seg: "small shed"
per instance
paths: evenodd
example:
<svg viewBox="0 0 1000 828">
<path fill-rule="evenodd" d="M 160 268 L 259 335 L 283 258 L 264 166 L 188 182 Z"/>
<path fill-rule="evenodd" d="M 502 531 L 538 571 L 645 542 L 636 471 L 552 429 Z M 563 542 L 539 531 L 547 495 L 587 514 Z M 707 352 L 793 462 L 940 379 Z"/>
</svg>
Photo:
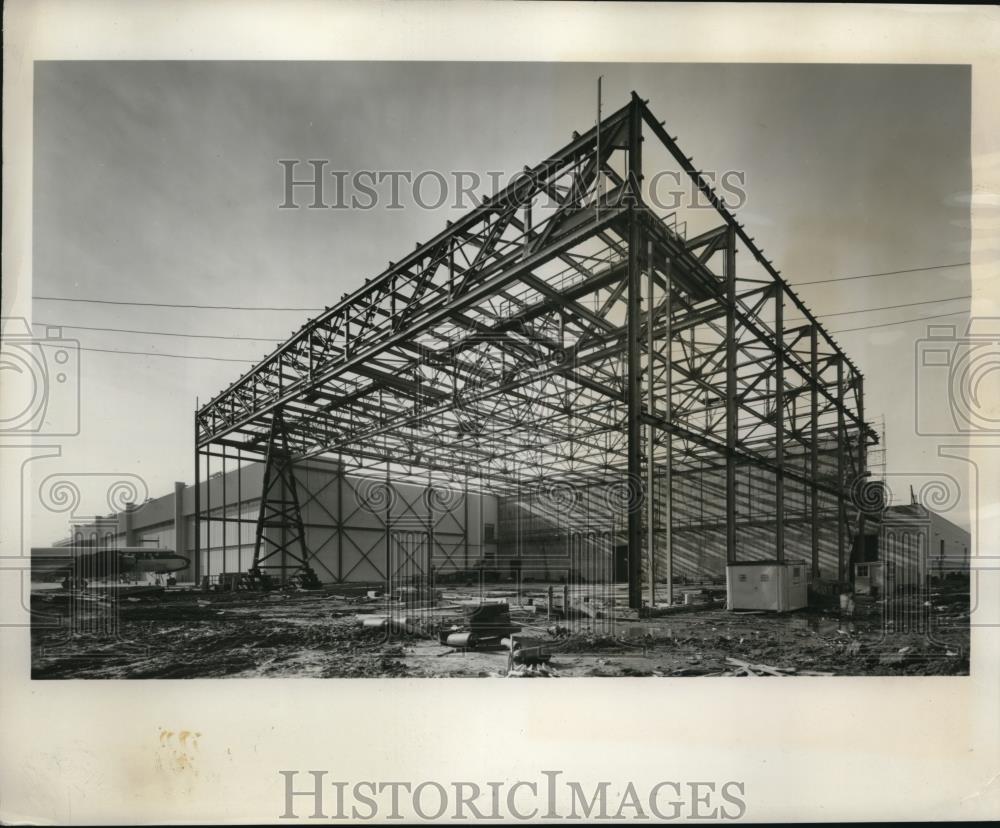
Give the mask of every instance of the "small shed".
<svg viewBox="0 0 1000 828">
<path fill-rule="evenodd" d="M 806 563 L 802 560 L 786 561 L 767 560 L 738 562 L 727 565 L 727 605 L 730 610 L 766 610 L 778 612 L 792 611 L 806 607 L 808 602 L 808 572 Z"/>
</svg>

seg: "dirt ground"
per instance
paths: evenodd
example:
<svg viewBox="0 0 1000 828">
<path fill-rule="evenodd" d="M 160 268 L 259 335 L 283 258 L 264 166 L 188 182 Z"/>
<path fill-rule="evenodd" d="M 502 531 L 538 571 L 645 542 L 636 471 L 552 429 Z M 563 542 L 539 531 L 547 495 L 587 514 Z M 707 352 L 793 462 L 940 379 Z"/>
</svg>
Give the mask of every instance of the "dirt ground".
<svg viewBox="0 0 1000 828">
<path fill-rule="evenodd" d="M 367 599 L 363 588 L 292 592 L 207 594 L 187 589 L 121 590 L 118 598 L 78 600 L 71 620 L 69 595 L 52 590 L 33 593 L 32 674 L 35 679 L 90 678 L 355 677 L 766 676 L 853 675 L 968 675 L 969 666 L 969 605 L 967 583 L 892 602 L 858 598 L 852 611 L 808 609 L 786 614 L 730 612 L 716 604 L 657 610 L 656 617 L 639 618 L 634 611 L 607 608 L 572 600 L 564 613 L 555 599 L 549 611 L 544 585 L 519 595 L 499 589 L 485 594 L 486 601 L 509 603 L 512 623 L 521 628 L 513 638 L 522 649 L 538 645 L 549 661 L 527 666 L 514 662 L 508 648 L 458 649 L 441 644 L 435 631 L 440 624 L 461 626 L 467 609 L 485 599 L 480 590 L 459 587 L 443 590 L 432 609 L 407 610 L 382 598 Z M 379 628 L 363 625 L 387 617 L 399 622 Z"/>
</svg>

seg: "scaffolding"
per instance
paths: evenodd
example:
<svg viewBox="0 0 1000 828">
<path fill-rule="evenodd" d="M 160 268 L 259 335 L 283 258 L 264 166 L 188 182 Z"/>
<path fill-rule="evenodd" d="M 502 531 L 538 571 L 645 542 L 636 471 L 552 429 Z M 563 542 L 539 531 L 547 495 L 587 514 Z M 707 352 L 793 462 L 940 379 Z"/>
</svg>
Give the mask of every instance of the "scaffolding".
<svg viewBox="0 0 1000 828">
<path fill-rule="evenodd" d="M 521 505 L 570 498 L 577 504 L 560 512 L 619 538 L 627 556 L 628 605 L 640 609 L 644 581 L 653 604 L 657 583 L 672 587 L 677 502 L 699 484 L 715 490 L 719 539 L 727 563 L 745 554 L 784 561 L 794 520 L 796 556 L 810 559 L 818 576 L 821 523 L 833 519 L 837 580 L 848 578 L 853 484 L 867 472 L 866 452 L 878 437 L 864 420 L 862 374 L 796 294 L 643 100 L 634 93 L 627 103 L 426 242 L 315 318 L 196 413 L 196 562 L 211 550 L 199 525 L 229 518 L 228 502 L 212 507 L 211 463 L 239 464 L 279 456 L 289 463 L 336 458 L 340 469 L 382 480 L 489 493 Z M 277 507 L 264 508 L 270 491 L 252 493 L 273 525 L 283 515 L 289 526 L 264 529 L 298 539 L 294 497 L 272 485 Z M 649 195 L 670 169 L 700 203 L 668 211 Z M 304 546 L 291 561 L 292 568 L 309 564 Z"/>
</svg>

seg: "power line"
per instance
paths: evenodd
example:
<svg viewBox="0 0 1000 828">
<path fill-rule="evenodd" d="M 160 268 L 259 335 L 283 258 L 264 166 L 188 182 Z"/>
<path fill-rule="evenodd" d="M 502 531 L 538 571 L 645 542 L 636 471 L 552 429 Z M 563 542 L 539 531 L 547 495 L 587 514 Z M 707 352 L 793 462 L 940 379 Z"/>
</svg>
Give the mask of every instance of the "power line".
<svg viewBox="0 0 1000 828">
<path fill-rule="evenodd" d="M 231 335 L 211 335 L 157 331 L 133 329 L 123 329 L 104 327 L 92 327 L 42 322 L 36 322 L 32 324 L 47 327 L 57 327 L 78 330 L 138 334 L 186 338 L 214 339 L 244 341 L 284 342 L 284 339 L 257 337 L 247 337 Z"/>
<path fill-rule="evenodd" d="M 302 312 L 317 312 L 325 310 L 325 308 L 311 307 L 307 308 L 301 307 L 234 306 L 182 304 L 125 301 L 68 297 L 42 296 L 32 295 L 33 299 L 37 300 L 116 305 L 171 308 L 182 309 L 229 310 L 246 311 L 279 311 Z"/>
<path fill-rule="evenodd" d="M 78 346 L 78 350 L 85 351 L 127 355 L 148 356 L 222 362 L 234 362 L 248 364 L 255 364 L 255 360 L 224 358 L 193 355 L 187 355 L 158 352 L 142 352 L 95 348 L 82 346 Z M 53 347 L 66 347 L 66 342 L 47 342 L 43 341 L 37 344 Z"/>
<path fill-rule="evenodd" d="M 961 300 L 970 299 L 972 295 L 965 295 L 932 300 L 928 300 L 887 306 L 882 306 L 822 314 L 816 315 L 816 318 L 827 318 L 837 316 L 848 315 L 894 309 Z"/>
<path fill-rule="evenodd" d="M 905 324 L 918 321 L 937 319 L 967 313 L 970 311 L 964 310 L 953 312 L 896 321 L 847 329 L 842 329 L 834 331 L 830 331 L 831 334 L 838 334 L 848 332 L 875 329 L 893 325 Z"/>
<path fill-rule="evenodd" d="M 938 265 L 886 272 L 867 274 L 863 275 L 833 278 L 791 283 L 792 287 L 834 282 L 864 279 L 877 277 L 943 269 L 962 266 L 969 265 L 969 261 L 955 263 Z"/>
<path fill-rule="evenodd" d="M 248 341 L 283 342 L 287 339 L 258 337 L 249 337 L 230 335 L 215 335 L 184 333 L 135 329 L 123 329 L 107 327 L 93 327 L 43 322 L 35 322 L 34 325 L 46 327 L 58 327 L 79 330 L 176 337 L 181 338 L 215 339 L 237 341 Z M 972 295 L 965 295 L 893 305 L 859 309 L 816 315 L 816 318 L 826 318 L 836 316 L 849 315 L 930 304 L 970 299 Z M 797 320 L 787 320 L 791 322 Z"/>
<path fill-rule="evenodd" d="M 158 307 L 180 309 L 229 310 L 242 311 L 309 312 L 321 312 L 327 308 L 310 307 L 244 306 L 187 304 L 144 302 L 66 297 L 32 295 L 34 300 L 116 305 L 123 306 Z M 791 287 L 870 278 L 950 268 L 969 265 L 970 261 L 961 262 L 854 276 L 840 277 L 802 282 L 791 283 Z"/>
<path fill-rule="evenodd" d="M 159 352 L 144 352 L 126 351 L 111 349 L 103 349 L 80 346 L 79 350 L 115 354 L 160 357 L 222 362 L 235 362 L 247 364 L 255 364 L 255 360 L 221 358 L 193 355 L 184 355 Z M 829 331 L 830 334 L 836 334 L 875 329 L 893 325 L 906 324 L 917 321 L 930 320 L 968 313 L 965 309 L 953 312 L 883 323 L 833 331 Z M 59 343 L 42 342 L 41 344 L 56 347 Z"/>
</svg>

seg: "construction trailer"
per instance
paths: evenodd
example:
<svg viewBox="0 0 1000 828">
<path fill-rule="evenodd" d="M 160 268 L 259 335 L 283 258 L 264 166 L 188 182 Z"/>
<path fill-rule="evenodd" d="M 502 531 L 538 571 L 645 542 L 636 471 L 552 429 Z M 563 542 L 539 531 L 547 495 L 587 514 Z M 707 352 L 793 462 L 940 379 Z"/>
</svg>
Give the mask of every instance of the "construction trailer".
<svg viewBox="0 0 1000 828">
<path fill-rule="evenodd" d="M 780 562 L 774 561 L 745 561 L 732 563 L 727 568 L 727 607 L 732 610 L 746 610 L 784 612 L 797 610 L 807 606 L 808 568 L 803 560 L 785 560 Z"/>
<path fill-rule="evenodd" d="M 630 607 L 656 600 L 657 583 L 674 584 L 676 564 L 708 547 L 722 568 L 739 560 L 806 558 L 811 575 L 846 581 L 851 570 L 850 551 L 866 520 L 852 495 L 865 480 L 867 451 L 878 439 L 864 417 L 863 375 L 780 274 L 643 100 L 634 94 L 626 103 L 477 207 L 311 320 L 195 414 L 195 567 L 200 573 L 214 557 L 212 525 L 254 527 L 253 570 L 292 574 L 310 566 L 315 553 L 302 509 L 317 496 L 304 488 L 296 467 L 313 458 L 329 459 L 346 474 L 380 483 L 382 549 L 372 567 L 387 580 L 417 541 L 426 567 L 449 565 L 433 536 L 433 497 L 419 509 L 400 509 L 397 488 L 418 485 L 446 500 L 466 491 L 499 499 L 507 524 L 502 543 L 518 577 L 556 562 L 567 578 L 587 567 L 627 581 Z M 199 483 L 255 462 L 263 465 L 255 515 L 240 507 L 247 492 L 205 490 Z M 563 540 L 539 562 L 522 527 L 539 509 Z M 652 195 L 665 174 L 687 183 L 698 203 L 667 210 Z M 691 500 L 697 490 L 713 490 L 711 514 Z"/>
</svg>

